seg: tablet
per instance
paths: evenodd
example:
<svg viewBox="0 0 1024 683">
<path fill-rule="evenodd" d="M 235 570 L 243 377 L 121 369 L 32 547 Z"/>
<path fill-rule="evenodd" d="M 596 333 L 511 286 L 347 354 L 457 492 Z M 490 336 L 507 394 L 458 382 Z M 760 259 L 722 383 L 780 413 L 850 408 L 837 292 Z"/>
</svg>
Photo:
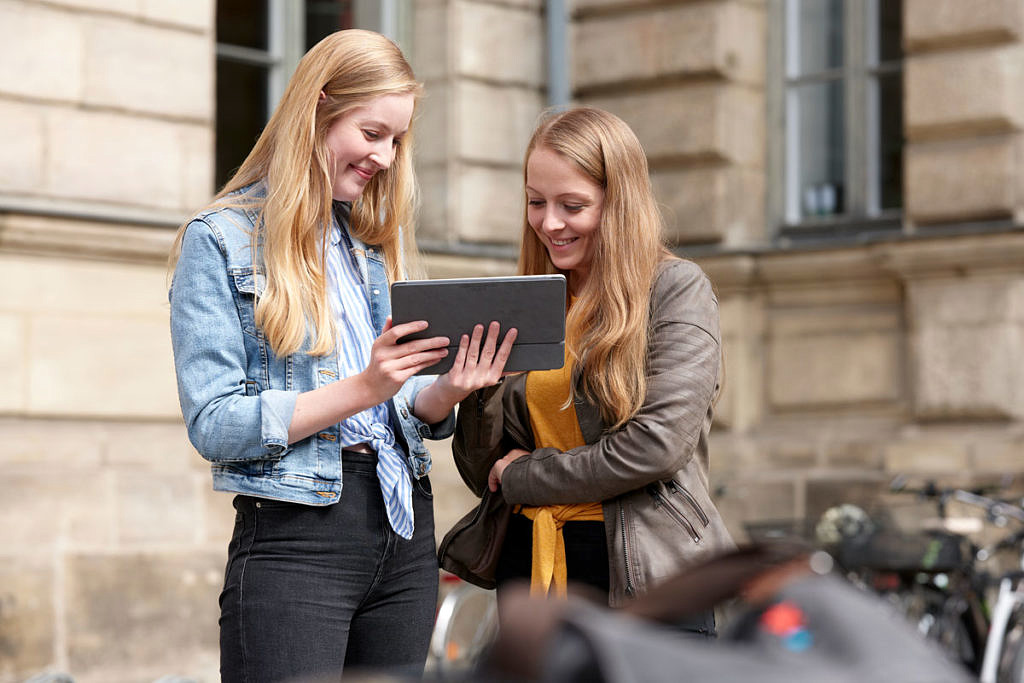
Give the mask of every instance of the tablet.
<svg viewBox="0 0 1024 683">
<path fill-rule="evenodd" d="M 490 277 L 399 281 L 391 286 L 392 317 L 395 324 L 425 319 L 430 325 L 425 331 L 405 336 L 403 341 L 445 335 L 450 339 L 447 357 L 417 374 L 442 374 L 448 371 L 453 363 L 462 334 L 471 334 L 475 324 L 483 324 L 486 330 L 490 322 L 496 320 L 501 324 L 500 342 L 508 328 L 515 327 L 518 333 L 504 371 L 522 371 L 560 368 L 564 363 L 564 350 L 566 299 L 566 282 L 562 274 L 549 275 Z"/>
</svg>

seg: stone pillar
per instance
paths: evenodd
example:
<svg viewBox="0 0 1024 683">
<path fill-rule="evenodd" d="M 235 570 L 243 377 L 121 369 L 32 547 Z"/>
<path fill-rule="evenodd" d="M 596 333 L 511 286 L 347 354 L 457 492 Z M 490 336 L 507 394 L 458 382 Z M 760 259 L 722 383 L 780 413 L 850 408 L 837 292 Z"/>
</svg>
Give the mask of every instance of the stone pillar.
<svg viewBox="0 0 1024 683">
<path fill-rule="evenodd" d="M 765 144 L 764 96 L 765 32 L 764 2 L 756 0 L 718 0 L 696 3 L 687 1 L 644 3 L 609 0 L 576 0 L 573 77 L 577 101 L 613 111 L 633 127 L 648 154 L 655 190 L 665 211 L 670 237 L 676 243 L 716 242 L 733 245 L 762 241 L 764 228 Z"/>
<path fill-rule="evenodd" d="M 413 66 L 426 88 L 417 133 L 417 161 L 423 197 L 419 231 L 423 239 L 450 244 L 455 242 L 518 244 L 522 212 L 522 158 L 526 143 L 544 103 L 544 22 L 540 0 L 417 0 Z"/>
<path fill-rule="evenodd" d="M 906 91 L 905 102 L 906 150 L 906 219 L 912 229 L 938 223 L 1000 219 L 1024 220 L 1024 150 L 1020 131 L 1024 120 L 1024 2 L 1020 0 L 993 0 L 982 3 L 966 3 L 959 0 L 905 0 Z"/>
</svg>

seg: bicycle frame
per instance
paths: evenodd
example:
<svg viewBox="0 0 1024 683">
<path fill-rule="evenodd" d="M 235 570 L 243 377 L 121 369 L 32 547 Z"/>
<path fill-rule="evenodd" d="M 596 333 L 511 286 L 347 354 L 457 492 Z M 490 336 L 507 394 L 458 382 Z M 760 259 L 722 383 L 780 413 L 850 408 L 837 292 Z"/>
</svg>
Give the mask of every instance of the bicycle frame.
<svg viewBox="0 0 1024 683">
<path fill-rule="evenodd" d="M 999 665 L 1008 624 L 1011 616 L 1015 608 L 1024 604 L 1024 589 L 1019 582 L 1015 582 L 1009 578 L 1005 578 L 1000 581 L 998 596 L 992 614 L 990 631 L 985 648 L 981 672 L 979 679 L 980 683 L 996 683 Z"/>
</svg>

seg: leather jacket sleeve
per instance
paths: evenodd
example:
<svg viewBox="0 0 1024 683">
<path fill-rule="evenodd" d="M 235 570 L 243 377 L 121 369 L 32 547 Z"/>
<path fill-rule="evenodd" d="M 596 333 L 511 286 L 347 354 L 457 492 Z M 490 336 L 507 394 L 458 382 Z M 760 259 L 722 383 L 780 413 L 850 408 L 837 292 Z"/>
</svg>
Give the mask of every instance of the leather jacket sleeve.
<svg viewBox="0 0 1024 683">
<path fill-rule="evenodd" d="M 652 293 L 651 334 L 648 355 L 648 390 L 640 411 L 617 431 L 604 433 L 596 442 L 561 453 L 551 448 L 538 449 L 508 465 L 503 474 L 502 491 L 507 503 L 539 505 L 607 500 L 659 480 L 670 478 L 698 454 L 706 459 L 706 441 L 711 419 L 711 406 L 718 389 L 721 353 L 717 302 L 708 279 L 697 265 L 687 261 L 673 261 L 661 271 Z"/>
</svg>

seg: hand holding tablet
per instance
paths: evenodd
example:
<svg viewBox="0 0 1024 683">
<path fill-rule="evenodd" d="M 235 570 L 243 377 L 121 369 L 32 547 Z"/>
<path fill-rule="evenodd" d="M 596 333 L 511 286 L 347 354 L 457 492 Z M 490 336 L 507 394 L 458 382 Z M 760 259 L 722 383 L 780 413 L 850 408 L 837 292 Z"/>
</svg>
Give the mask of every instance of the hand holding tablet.
<svg viewBox="0 0 1024 683">
<path fill-rule="evenodd" d="M 518 276 L 400 281 L 391 286 L 392 318 L 395 325 L 416 320 L 426 320 L 429 326 L 424 331 L 403 337 L 402 341 L 439 336 L 449 337 L 448 356 L 417 374 L 444 374 L 452 367 L 463 334 L 472 335 L 474 326 L 483 324 L 485 336 L 490 322 L 497 321 L 501 327 L 501 337 L 510 328 L 516 328 L 518 333 L 504 371 L 511 372 L 560 368 L 564 362 L 565 313 L 566 309 L 565 278 L 561 275 L 538 275 L 534 276 Z"/>
</svg>

